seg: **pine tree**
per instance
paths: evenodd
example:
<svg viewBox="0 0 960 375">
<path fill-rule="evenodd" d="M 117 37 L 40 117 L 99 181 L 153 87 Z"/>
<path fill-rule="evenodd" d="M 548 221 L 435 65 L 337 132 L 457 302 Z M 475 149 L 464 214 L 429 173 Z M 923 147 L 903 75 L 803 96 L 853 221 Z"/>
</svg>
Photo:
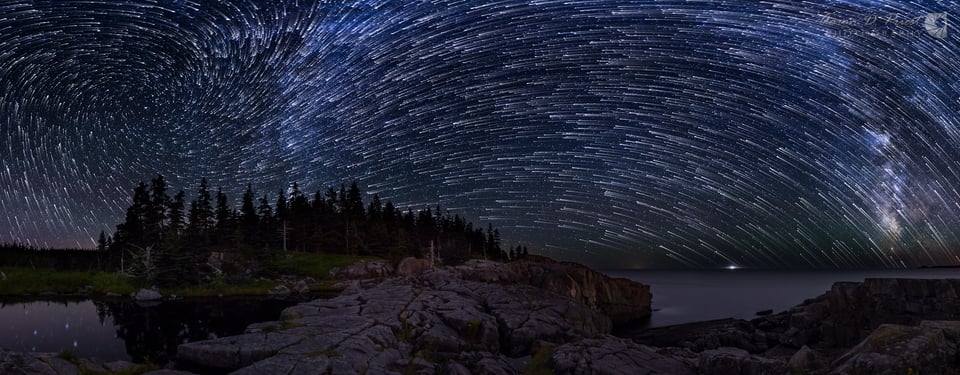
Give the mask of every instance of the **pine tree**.
<svg viewBox="0 0 960 375">
<path fill-rule="evenodd" d="M 107 249 L 107 242 L 106 235 L 104 231 L 101 231 L 99 237 L 97 241 L 97 251 L 100 252 L 105 252 Z"/>
<path fill-rule="evenodd" d="M 364 205 L 362 201 L 362 195 L 360 190 L 355 180 L 351 185 L 351 186 L 347 194 L 349 209 L 350 214 L 353 215 L 354 219 L 362 221 L 364 218 Z"/>
<path fill-rule="evenodd" d="M 311 208 L 312 208 L 315 219 L 318 221 L 322 218 L 319 217 L 324 214 L 326 210 L 326 203 L 320 190 L 317 190 L 314 195 Z"/>
<path fill-rule="evenodd" d="M 384 209 L 380 198 L 378 194 L 375 194 L 370 203 L 367 210 L 367 216 L 371 221 L 382 220 L 383 211 Z"/>
<path fill-rule="evenodd" d="M 269 219 L 273 217 L 273 212 L 272 208 L 269 203 L 269 199 L 267 195 L 262 196 L 259 201 L 258 212 L 258 217 L 260 222 L 269 222 Z"/>
<path fill-rule="evenodd" d="M 341 184 L 337 200 L 338 206 L 338 212 L 342 214 L 349 214 L 350 208 L 347 198 L 345 185 Z"/>
<path fill-rule="evenodd" d="M 248 240 L 256 229 L 259 220 L 254 203 L 254 193 L 250 184 L 248 184 L 247 188 L 242 198 L 242 201 L 240 215 L 242 227 L 246 237 Z"/>
<path fill-rule="evenodd" d="M 204 177 L 199 188 L 197 197 L 191 205 L 190 216 L 190 227 L 197 232 L 205 233 L 213 228 L 213 209 L 211 205 L 211 197 L 208 188 L 207 181 Z"/>
<path fill-rule="evenodd" d="M 335 189 L 331 187 L 326 193 L 326 202 L 328 210 L 332 212 L 337 210 L 339 206 L 339 202 L 337 198 L 337 194 Z"/>
<path fill-rule="evenodd" d="M 229 206 L 226 194 L 219 187 L 216 196 L 216 224 L 217 228 L 223 230 L 227 229 L 231 226 L 230 219 L 232 215 Z"/>
<path fill-rule="evenodd" d="M 277 220 L 281 222 L 288 218 L 288 202 L 286 196 L 285 191 L 281 190 L 278 193 L 278 198 L 275 207 L 275 215 Z"/>
<path fill-rule="evenodd" d="M 179 234 L 183 228 L 184 224 L 185 194 L 181 189 L 173 198 L 170 202 L 168 211 L 169 225 L 170 231 L 175 235 Z"/>
<path fill-rule="evenodd" d="M 258 226 L 256 232 L 256 245 L 260 246 L 261 245 L 269 247 L 274 245 L 277 231 L 273 210 L 270 205 L 268 196 L 266 195 L 260 198 L 257 211 L 258 217 Z"/>
<path fill-rule="evenodd" d="M 166 192 L 167 186 L 163 176 L 159 175 L 151 181 L 151 189 L 148 206 L 146 209 L 146 229 L 154 241 L 158 241 L 162 236 L 165 229 L 167 213 L 170 198 Z"/>
<path fill-rule="evenodd" d="M 498 249 L 495 249 L 495 241 L 493 233 L 493 229 L 492 224 L 488 224 L 486 239 L 484 245 L 485 250 L 486 254 L 490 254 L 488 255 L 495 259 L 500 258 L 500 253 Z"/>
<path fill-rule="evenodd" d="M 312 228 L 312 219 L 310 203 L 306 196 L 300 191 L 298 183 L 294 182 L 291 195 L 287 232 L 290 244 L 291 242 L 294 248 L 299 251 L 303 251 L 306 249 L 307 241 Z"/>
</svg>

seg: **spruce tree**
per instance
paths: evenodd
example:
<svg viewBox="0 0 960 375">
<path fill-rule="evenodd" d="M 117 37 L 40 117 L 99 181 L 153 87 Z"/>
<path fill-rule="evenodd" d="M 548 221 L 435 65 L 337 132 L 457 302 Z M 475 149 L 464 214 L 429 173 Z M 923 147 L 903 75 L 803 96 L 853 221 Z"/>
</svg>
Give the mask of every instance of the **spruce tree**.
<svg viewBox="0 0 960 375">
<path fill-rule="evenodd" d="M 256 229 L 259 220 L 254 203 L 254 193 L 250 184 L 248 184 L 247 188 L 242 198 L 240 218 L 244 234 L 248 240 Z"/>
<path fill-rule="evenodd" d="M 364 216 L 364 205 L 362 201 L 362 195 L 360 190 L 355 180 L 351 185 L 351 186 L 347 194 L 349 209 L 350 214 L 354 216 L 352 217 L 357 220 L 363 220 Z"/>
<path fill-rule="evenodd" d="M 269 196 L 265 195 L 260 198 L 257 212 L 258 214 L 258 224 L 256 232 L 256 246 L 263 246 L 272 247 L 275 243 L 274 239 L 276 236 L 276 225 L 273 210 L 269 202 Z"/>
<path fill-rule="evenodd" d="M 227 195 L 219 187 L 216 196 L 216 225 L 218 229 L 225 230 L 231 226 L 230 219 L 232 215 L 229 207 Z"/>
<path fill-rule="evenodd" d="M 107 242 L 106 235 L 104 231 L 101 231 L 99 237 L 97 241 L 97 251 L 99 252 L 103 252 L 107 250 Z"/>
<path fill-rule="evenodd" d="M 288 207 L 289 209 L 287 198 L 284 190 L 279 190 L 277 201 L 275 207 L 275 216 L 278 221 L 282 222 L 288 218 Z"/>
<path fill-rule="evenodd" d="M 185 194 L 181 189 L 173 198 L 170 202 L 168 212 L 169 225 L 168 226 L 170 230 L 174 235 L 178 235 L 182 230 L 184 226 Z"/>
<path fill-rule="evenodd" d="M 211 205 L 211 197 L 209 192 L 206 178 L 202 178 L 195 203 L 191 208 L 191 226 L 202 232 L 206 232 L 213 228 L 213 209 Z"/>
<path fill-rule="evenodd" d="M 161 237 L 165 229 L 167 213 L 170 198 L 166 192 L 167 186 L 163 176 L 159 175 L 151 181 L 151 188 L 149 205 L 146 209 L 146 229 L 157 241 Z"/>
</svg>

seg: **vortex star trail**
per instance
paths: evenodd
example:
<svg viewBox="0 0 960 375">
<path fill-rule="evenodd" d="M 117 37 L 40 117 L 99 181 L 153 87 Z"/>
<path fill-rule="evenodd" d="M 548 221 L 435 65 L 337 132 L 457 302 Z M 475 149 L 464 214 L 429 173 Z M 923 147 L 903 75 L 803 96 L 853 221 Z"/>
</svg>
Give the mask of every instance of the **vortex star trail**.
<svg viewBox="0 0 960 375">
<path fill-rule="evenodd" d="M 364 190 L 413 209 L 436 204 L 474 220 L 499 226 L 506 243 L 527 243 L 532 251 L 598 265 L 629 267 L 892 267 L 960 263 L 960 50 L 955 29 L 941 27 L 960 15 L 957 3 L 890 1 L 482 1 L 4 1 L 0 4 L 0 240 L 43 246 L 93 247 L 95 235 L 119 223 L 135 183 L 163 173 L 173 185 L 192 193 L 203 176 L 237 199 L 246 183 L 272 196 L 295 180 L 309 192 L 356 179 Z"/>
</svg>

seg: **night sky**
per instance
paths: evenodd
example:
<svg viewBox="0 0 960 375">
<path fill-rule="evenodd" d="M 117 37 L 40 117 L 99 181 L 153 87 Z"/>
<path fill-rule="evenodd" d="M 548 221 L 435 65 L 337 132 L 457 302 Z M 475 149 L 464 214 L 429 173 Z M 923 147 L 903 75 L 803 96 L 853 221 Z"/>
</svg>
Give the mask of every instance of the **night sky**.
<svg viewBox="0 0 960 375">
<path fill-rule="evenodd" d="M 943 31 L 932 12 L 960 18 L 960 9 L 947 2 L 841 1 L 429 1 L 35 1 L 0 0 L 0 240 L 43 246 L 92 247 L 101 229 L 110 233 L 121 219 L 136 182 L 160 173 L 191 198 L 202 176 L 237 199 L 246 184 L 272 196 L 295 180 L 308 192 L 356 179 L 364 190 L 413 209 L 437 204 L 477 222 L 498 225 L 507 245 L 526 243 L 531 251 L 606 267 L 896 267 L 960 262 L 960 50 L 957 29 Z"/>
</svg>

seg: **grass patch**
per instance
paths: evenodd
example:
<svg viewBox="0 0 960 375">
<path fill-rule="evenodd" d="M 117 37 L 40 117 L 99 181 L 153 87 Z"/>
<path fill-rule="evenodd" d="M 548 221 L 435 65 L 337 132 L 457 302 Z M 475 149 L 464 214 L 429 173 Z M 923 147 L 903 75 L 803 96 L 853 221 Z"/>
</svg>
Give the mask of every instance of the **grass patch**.
<svg viewBox="0 0 960 375">
<path fill-rule="evenodd" d="M 296 252 L 289 252 L 286 257 L 281 256 L 281 258 L 273 262 L 273 269 L 279 274 L 289 274 L 304 277 L 308 276 L 317 279 L 328 279 L 330 270 L 336 267 L 344 267 L 363 260 L 378 260 L 378 258 L 370 257 L 363 257 L 339 254 L 310 253 Z"/>
<path fill-rule="evenodd" d="M 55 356 L 58 358 L 63 359 L 75 365 L 79 366 L 80 362 L 80 359 L 72 351 L 71 351 L 66 350 L 62 351 Z"/>
<path fill-rule="evenodd" d="M 65 360 L 78 367 L 80 375 L 139 375 L 151 371 L 160 369 L 160 367 L 148 360 L 142 364 L 135 364 L 125 369 L 114 372 L 96 371 L 83 367 L 81 360 L 75 353 L 66 350 L 57 354 L 55 357 Z"/>
<path fill-rule="evenodd" d="M 152 371 L 158 370 L 161 368 L 157 365 L 150 363 L 145 364 L 136 364 L 132 366 L 122 370 L 115 372 L 108 372 L 94 371 L 83 368 L 80 369 L 80 375 L 140 375 Z"/>
<path fill-rule="evenodd" d="M 323 356 L 330 358 L 335 358 L 340 355 L 336 352 L 336 345 L 331 345 L 321 351 L 311 352 L 306 355 L 311 358 L 315 358 Z"/>
<path fill-rule="evenodd" d="M 279 325 L 279 329 L 282 330 L 286 330 L 294 328 L 301 327 L 305 326 L 305 324 L 299 322 L 287 321 L 281 321 Z"/>
<path fill-rule="evenodd" d="M 49 292 L 64 294 L 74 293 L 86 286 L 92 286 L 94 293 L 103 294 L 107 293 L 128 294 L 137 290 L 134 280 L 116 273 L 81 271 L 60 271 L 50 268 L 6 268 L 1 270 L 7 275 L 6 280 L 0 280 L 0 295 L 14 295 L 33 294 Z"/>
<path fill-rule="evenodd" d="M 549 367 L 549 361 L 554 351 L 554 347 L 539 347 L 523 371 L 523 375 L 552 375 L 556 373 Z"/>
<path fill-rule="evenodd" d="M 90 286 L 94 295 L 103 295 L 109 293 L 128 295 L 147 285 L 140 285 L 135 279 L 112 272 L 99 272 L 68 270 L 58 270 L 51 268 L 19 268 L 0 268 L 6 275 L 6 280 L 0 279 L 0 296 L 16 296 L 45 293 L 72 294 L 85 287 Z M 332 254 L 290 252 L 287 256 L 273 262 L 271 267 L 276 275 L 295 275 L 299 277 L 311 277 L 318 280 L 311 288 L 314 292 L 335 291 L 329 279 L 329 271 L 336 267 L 344 267 L 363 260 L 376 260 L 380 258 Z M 254 296 L 267 295 L 270 289 L 277 285 L 277 281 L 255 280 L 239 282 L 228 282 L 220 280 L 200 285 L 165 289 L 161 291 L 165 295 L 175 294 L 179 297 L 205 297 L 222 295 L 239 296 Z"/>
<path fill-rule="evenodd" d="M 229 296 L 255 296 L 268 294 L 269 290 L 277 284 L 276 281 L 264 280 L 252 280 L 250 281 L 235 283 L 213 283 L 187 287 L 176 288 L 163 290 L 161 294 L 168 295 L 175 295 L 179 297 L 206 297 L 222 295 Z"/>
<path fill-rule="evenodd" d="M 94 286 L 94 290 L 104 294 L 109 292 L 124 295 L 128 295 L 138 290 L 133 279 L 118 273 L 97 272 L 90 275 L 90 282 L 88 285 Z"/>
</svg>

